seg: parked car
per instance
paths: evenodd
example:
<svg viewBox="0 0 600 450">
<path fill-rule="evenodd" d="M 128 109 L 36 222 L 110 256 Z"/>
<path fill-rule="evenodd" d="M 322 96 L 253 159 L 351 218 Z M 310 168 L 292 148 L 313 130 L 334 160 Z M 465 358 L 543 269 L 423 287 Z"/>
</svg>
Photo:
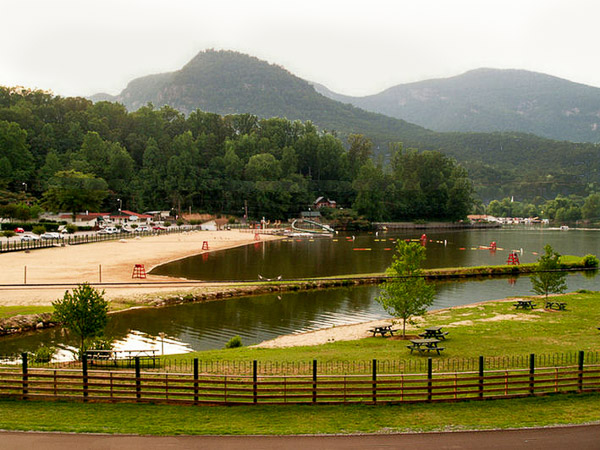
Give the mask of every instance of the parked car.
<svg viewBox="0 0 600 450">
<path fill-rule="evenodd" d="M 106 227 L 98 231 L 98 234 L 115 234 L 119 233 L 119 230 L 115 227 Z"/>
<path fill-rule="evenodd" d="M 27 242 L 40 240 L 40 238 L 38 235 L 32 234 L 25 234 L 20 238 L 21 242 Z"/>
<path fill-rule="evenodd" d="M 157 231 L 166 230 L 167 230 L 167 228 L 161 225 L 155 225 L 157 226 L 153 226 L 152 229 Z"/>
<path fill-rule="evenodd" d="M 63 239 L 63 237 L 60 233 L 56 232 L 47 232 L 39 236 L 43 239 L 48 240 L 59 239 Z"/>
<path fill-rule="evenodd" d="M 24 229 L 22 227 L 18 227 L 14 229 L 14 232 L 17 233 L 24 233 Z"/>
<path fill-rule="evenodd" d="M 141 225 L 136 228 L 135 228 L 134 232 L 136 233 L 149 232 L 151 231 L 150 227 L 146 225 Z"/>
</svg>

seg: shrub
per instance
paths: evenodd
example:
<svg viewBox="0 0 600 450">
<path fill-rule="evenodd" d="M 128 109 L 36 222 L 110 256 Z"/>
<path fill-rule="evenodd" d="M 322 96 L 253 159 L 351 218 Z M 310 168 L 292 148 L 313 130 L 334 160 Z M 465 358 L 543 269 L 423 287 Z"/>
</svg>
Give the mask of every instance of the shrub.
<svg viewBox="0 0 600 450">
<path fill-rule="evenodd" d="M 176 223 L 178 226 L 182 226 L 184 223 L 185 222 L 181 219 L 178 219 Z"/>
<path fill-rule="evenodd" d="M 242 346 L 242 341 L 240 336 L 234 336 L 226 343 L 225 348 L 237 348 Z"/>
<path fill-rule="evenodd" d="M 167 221 L 165 221 L 164 224 L 165 227 L 167 227 L 171 226 L 171 222 Z"/>
<path fill-rule="evenodd" d="M 600 260 L 594 255 L 589 254 L 584 256 L 583 261 L 584 267 L 598 267 L 600 262 Z"/>
<path fill-rule="evenodd" d="M 32 355 L 32 361 L 39 363 L 46 363 L 51 361 L 57 348 L 51 346 L 47 347 L 42 344 Z"/>
<path fill-rule="evenodd" d="M 140 225 L 133 223 L 135 224 L 131 224 L 131 228 L 134 229 L 135 229 Z"/>
<path fill-rule="evenodd" d="M 78 231 L 78 227 L 76 225 L 72 224 L 67 224 L 66 227 L 67 232 L 70 234 L 72 234 Z"/>
<path fill-rule="evenodd" d="M 34 234 L 39 235 L 43 234 L 47 231 L 46 230 L 45 226 L 41 225 L 37 225 L 39 226 L 34 226 L 32 231 L 33 231 Z"/>
</svg>

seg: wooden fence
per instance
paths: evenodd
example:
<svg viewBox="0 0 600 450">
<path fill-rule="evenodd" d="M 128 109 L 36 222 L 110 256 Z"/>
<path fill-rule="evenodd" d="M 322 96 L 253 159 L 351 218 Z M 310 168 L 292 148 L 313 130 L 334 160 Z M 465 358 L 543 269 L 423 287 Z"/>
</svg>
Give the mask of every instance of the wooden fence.
<svg viewBox="0 0 600 450">
<path fill-rule="evenodd" d="M 580 351 L 577 365 L 557 367 L 534 367 L 535 356 L 531 355 L 529 369 L 484 370 L 483 357 L 478 371 L 434 373 L 429 358 L 427 373 L 411 374 L 377 374 L 377 361 L 373 361 L 371 375 L 320 375 L 315 360 L 312 375 L 259 375 L 255 361 L 252 375 L 220 375 L 199 373 L 198 360 L 194 360 L 194 373 L 141 372 L 139 358 L 135 358 L 135 370 L 90 370 L 84 359 L 81 369 L 28 368 L 26 356 L 21 366 L 0 368 L 0 397 L 24 399 L 73 399 L 85 401 L 128 402 L 152 402 L 223 405 L 254 404 L 377 404 L 411 402 L 427 402 L 509 398 L 567 392 L 587 392 L 600 390 L 600 364 L 584 365 L 584 354 Z"/>
<path fill-rule="evenodd" d="M 163 230 L 156 230 L 130 233 L 126 232 L 120 232 L 112 234 L 99 234 L 93 233 L 71 235 L 67 235 L 57 239 L 43 239 L 27 241 L 8 241 L 4 242 L 0 241 L 0 253 L 20 251 L 27 251 L 39 249 L 67 245 L 78 245 L 112 240 L 131 239 L 140 236 L 146 236 L 179 233 L 200 229 L 200 226 L 185 226 L 183 227 L 174 227 Z"/>
</svg>

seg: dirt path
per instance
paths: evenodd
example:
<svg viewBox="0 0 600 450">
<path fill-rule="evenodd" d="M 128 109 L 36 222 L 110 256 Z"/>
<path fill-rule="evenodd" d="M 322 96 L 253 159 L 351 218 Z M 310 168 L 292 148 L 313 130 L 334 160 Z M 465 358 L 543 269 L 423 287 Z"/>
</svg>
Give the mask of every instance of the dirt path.
<svg viewBox="0 0 600 450">
<path fill-rule="evenodd" d="M 384 448 L 403 449 L 462 449 L 466 450 L 509 449 L 514 450 L 527 449 L 562 450 L 568 448 L 580 450 L 600 450 L 600 425 L 576 426 L 500 431 L 404 434 L 335 436 L 145 436 L 88 434 L 0 432 L 1 447 L 13 450 L 43 449 L 47 450 L 112 449 L 146 450 L 151 449 L 173 449 L 178 448 L 195 449 L 260 450 L 274 449 L 282 450 L 302 448 L 342 450 L 357 449 L 380 449 Z"/>
</svg>

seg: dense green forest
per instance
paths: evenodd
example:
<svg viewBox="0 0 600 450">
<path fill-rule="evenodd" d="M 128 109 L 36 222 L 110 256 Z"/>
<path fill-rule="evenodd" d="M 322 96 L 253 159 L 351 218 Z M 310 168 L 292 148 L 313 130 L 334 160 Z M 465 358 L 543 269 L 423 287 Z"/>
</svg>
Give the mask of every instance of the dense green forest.
<svg viewBox="0 0 600 450">
<path fill-rule="evenodd" d="M 426 150 L 439 151 L 454 158 L 468 170 L 477 192 L 485 202 L 507 196 L 515 196 L 522 200 L 530 200 L 538 196 L 553 198 L 557 195 L 587 195 L 595 190 L 600 181 L 600 146 L 547 139 L 530 134 L 513 132 L 436 132 L 399 119 L 362 110 L 352 105 L 332 100 L 319 94 L 309 82 L 295 76 L 279 66 L 237 52 L 208 50 L 201 52 L 180 70 L 174 72 L 147 76 L 133 80 L 118 96 L 98 95 L 93 97 L 94 101 L 107 100 L 121 102 L 131 112 L 151 102 L 158 107 L 168 105 L 187 115 L 198 109 L 223 115 L 236 114 L 252 114 L 261 118 L 284 117 L 290 120 L 310 121 L 320 130 L 327 130 L 345 142 L 351 134 L 365 134 L 373 143 L 373 153 L 389 163 L 394 158 L 388 147 L 390 143 L 403 142 L 404 146 Z M 531 114 L 536 114 L 554 130 L 558 129 L 556 114 L 552 113 L 551 121 L 539 100 Z M 569 122 L 588 115 L 588 105 L 584 108 L 579 89 L 575 98 L 581 110 L 581 115 L 569 117 Z M 474 97 L 476 89 L 465 82 L 465 98 Z M 548 83 L 537 86 L 555 99 L 556 89 L 544 87 Z M 489 91 L 483 91 L 487 99 L 494 102 Z M 561 126 L 568 126 L 564 117 L 560 122 Z"/>
<path fill-rule="evenodd" d="M 473 205 L 472 184 L 465 169 L 443 153 L 404 148 L 398 143 L 389 146 L 390 162 L 374 157 L 373 142 L 362 135 L 351 134 L 343 141 L 331 133 L 319 131 L 312 123 L 276 118 L 264 119 L 248 114 L 222 116 L 197 110 L 186 116 L 168 105 L 157 109 L 149 104 L 129 113 L 122 104 L 102 101 L 95 103 L 82 98 L 64 98 L 40 91 L 0 87 L 0 201 L 14 212 L 18 203 L 38 204 L 53 211 L 102 210 L 114 211 L 119 207 L 139 211 L 162 209 L 189 210 L 241 215 L 247 200 L 250 218 L 286 219 L 307 209 L 319 195 L 329 198 L 346 208 L 350 207 L 371 220 L 435 219 L 454 220 L 464 218 Z"/>
</svg>

